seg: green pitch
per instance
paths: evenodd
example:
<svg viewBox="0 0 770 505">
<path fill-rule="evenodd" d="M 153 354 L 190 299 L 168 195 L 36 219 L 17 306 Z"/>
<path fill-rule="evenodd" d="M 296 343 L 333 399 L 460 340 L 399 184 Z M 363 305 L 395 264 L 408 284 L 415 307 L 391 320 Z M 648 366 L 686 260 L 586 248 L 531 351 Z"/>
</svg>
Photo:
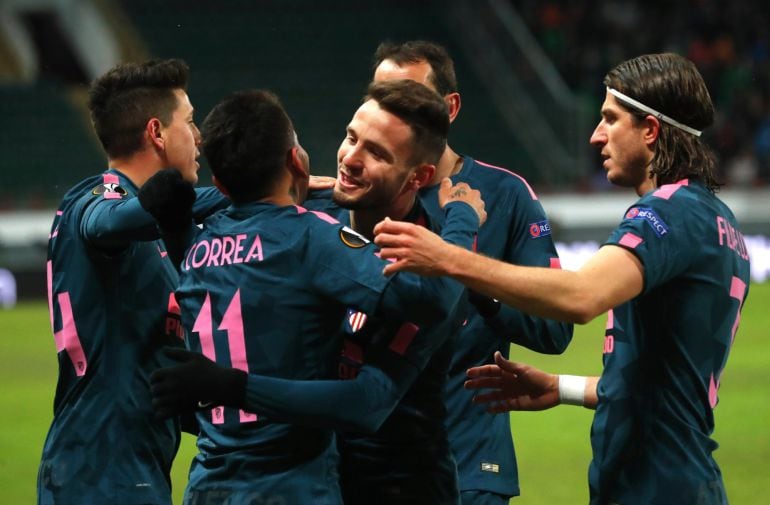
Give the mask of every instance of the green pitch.
<svg viewBox="0 0 770 505">
<path fill-rule="evenodd" d="M 44 303 L 24 303 L 14 309 L 0 312 L 0 477 L 3 504 L 34 504 L 37 468 L 43 443 L 52 415 L 52 405 L 56 376 L 55 348 L 49 325 L 47 308 Z M 715 456 L 722 468 L 731 505 L 766 504 L 766 464 L 770 459 L 770 428 L 766 425 L 770 414 L 770 346 L 767 337 L 770 326 L 770 283 L 752 286 L 735 344 L 722 379 L 714 438 L 721 444 Z M 512 501 L 514 505 L 565 504 L 587 503 L 587 466 L 590 459 L 589 432 L 592 412 L 578 407 L 562 406 L 550 411 L 512 414 L 512 424 L 520 469 L 522 496 Z M 512 348 L 512 357 L 552 371 L 576 374 L 595 374 L 601 371 L 604 320 L 599 319 L 589 325 L 577 328 L 574 342 L 563 356 L 541 356 L 516 347 Z M 190 459 L 195 453 L 194 438 L 185 436 L 173 472 L 175 503 L 180 503 Z"/>
</svg>

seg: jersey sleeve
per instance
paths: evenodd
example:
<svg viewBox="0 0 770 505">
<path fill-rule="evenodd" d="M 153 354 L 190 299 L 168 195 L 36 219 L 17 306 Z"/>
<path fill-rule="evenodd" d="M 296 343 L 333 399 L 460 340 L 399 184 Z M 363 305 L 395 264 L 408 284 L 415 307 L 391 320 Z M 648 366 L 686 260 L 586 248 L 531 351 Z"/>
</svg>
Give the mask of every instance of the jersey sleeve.
<svg viewBox="0 0 770 505">
<path fill-rule="evenodd" d="M 247 381 L 244 409 L 258 413 L 279 422 L 285 422 L 344 430 L 351 429 L 358 431 L 375 432 L 388 417 L 419 372 L 415 369 L 411 370 L 412 377 L 410 381 L 405 374 L 410 372 L 407 366 L 402 373 L 402 380 L 396 382 L 385 371 L 370 364 L 365 364 L 355 380 L 290 380 L 250 374 Z"/>
<path fill-rule="evenodd" d="M 207 217 L 217 211 L 225 208 L 229 206 L 231 201 L 215 187 L 211 187 L 195 188 L 196 198 L 193 208 L 193 216 L 196 223 L 201 223 Z"/>
<path fill-rule="evenodd" d="M 527 192 L 522 191 L 517 198 L 504 252 L 500 259 L 510 264 L 550 268 L 561 268 L 558 255 L 552 239 L 550 223 L 541 204 Z M 573 334 L 573 325 L 529 315 L 502 304 L 497 314 L 486 319 L 486 323 L 496 332 L 507 336 L 512 342 L 537 352 L 555 354 L 563 352 L 571 341 Z"/>
<path fill-rule="evenodd" d="M 635 254 L 644 266 L 644 294 L 685 271 L 691 264 L 693 255 L 687 252 L 698 247 L 699 238 L 691 231 L 699 228 L 696 223 L 688 223 L 689 212 L 685 200 L 676 198 L 666 199 L 655 197 L 654 193 L 645 196 L 627 210 L 621 223 L 612 233 L 604 245 L 613 245 L 625 248 Z"/>
<path fill-rule="evenodd" d="M 153 217 L 141 207 L 138 198 L 126 196 L 111 198 L 106 198 L 100 195 L 86 195 L 82 203 L 84 209 L 80 223 L 80 232 L 86 241 L 98 248 L 112 250 L 124 248 L 132 241 L 150 241 L 160 238 L 160 233 Z"/>
</svg>

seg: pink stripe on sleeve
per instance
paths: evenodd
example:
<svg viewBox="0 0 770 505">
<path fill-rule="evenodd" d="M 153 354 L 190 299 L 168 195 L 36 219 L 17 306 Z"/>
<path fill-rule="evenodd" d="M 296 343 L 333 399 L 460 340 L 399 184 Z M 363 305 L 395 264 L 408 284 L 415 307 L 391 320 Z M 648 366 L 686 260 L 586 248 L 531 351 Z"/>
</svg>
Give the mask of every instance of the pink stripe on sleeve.
<svg viewBox="0 0 770 505">
<path fill-rule="evenodd" d="M 628 232 L 619 240 L 619 244 L 629 248 L 633 249 L 639 246 L 643 242 L 642 238 L 630 232 Z"/>
<path fill-rule="evenodd" d="M 338 224 L 339 222 L 338 220 L 326 213 L 319 211 L 309 211 L 311 213 L 315 215 L 324 221 L 333 224 Z M 305 214 L 308 210 L 301 206 L 295 204 L 295 208 L 297 209 L 298 214 Z"/>
<path fill-rule="evenodd" d="M 614 328 L 614 314 L 613 309 L 610 309 L 607 314 L 607 317 L 606 330 L 610 330 Z"/>
<path fill-rule="evenodd" d="M 103 198 L 106 199 L 120 199 L 121 197 L 120 193 L 107 191 L 103 194 Z"/>
<path fill-rule="evenodd" d="M 404 323 L 399 329 L 392 341 L 389 347 L 391 350 L 399 354 L 403 355 L 415 336 L 419 329 L 419 327 L 411 323 Z"/>
<path fill-rule="evenodd" d="M 537 195 L 526 180 L 521 176 L 507 169 L 489 164 L 476 160 L 476 164 L 477 163 L 482 166 L 507 173 L 519 179 L 525 185 L 529 192 L 532 199 L 534 200 L 538 200 Z"/>
<path fill-rule="evenodd" d="M 550 263 L 549 267 L 553 269 L 561 269 L 561 265 L 560 258 L 556 257 L 557 258 L 550 258 Z"/>
<path fill-rule="evenodd" d="M 52 261 L 48 259 L 46 266 L 47 289 L 49 312 L 50 321 L 52 332 L 54 329 L 53 302 L 52 275 Z M 58 350 L 58 343 L 57 345 L 57 352 Z"/>
<path fill-rule="evenodd" d="M 69 293 L 64 292 L 57 296 L 62 315 L 62 330 L 55 335 L 55 339 L 59 335 L 57 342 L 57 351 L 61 341 L 75 369 L 77 377 L 85 375 L 87 367 L 87 362 L 75 324 Z"/>
<path fill-rule="evenodd" d="M 103 178 L 104 184 L 119 184 L 119 179 L 117 175 L 113 174 L 104 174 Z"/>
</svg>

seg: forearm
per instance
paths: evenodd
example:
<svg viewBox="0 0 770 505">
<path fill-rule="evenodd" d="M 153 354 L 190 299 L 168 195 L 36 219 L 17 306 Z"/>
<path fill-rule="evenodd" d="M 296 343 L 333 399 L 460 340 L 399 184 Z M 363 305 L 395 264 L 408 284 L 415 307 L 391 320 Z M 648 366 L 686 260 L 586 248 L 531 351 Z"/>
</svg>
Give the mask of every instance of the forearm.
<svg viewBox="0 0 770 505">
<path fill-rule="evenodd" d="M 532 315 L 568 322 L 583 323 L 589 321 L 602 311 L 593 307 L 595 294 L 588 291 L 580 273 L 555 269 L 535 267 L 525 267 L 509 264 L 453 246 L 446 246 L 445 255 L 439 263 L 444 273 L 458 280 L 468 287 Z"/>
<path fill-rule="evenodd" d="M 364 365 L 355 380 L 309 380 L 303 381 L 282 379 L 250 374 L 247 382 L 244 409 L 276 421 L 325 427 L 335 429 L 352 429 L 356 431 L 376 432 L 403 395 L 404 391 L 379 369 Z"/>
<path fill-rule="evenodd" d="M 504 336 L 513 343 L 520 345 L 536 352 L 550 354 L 560 354 L 565 351 L 573 336 L 573 325 L 553 320 L 530 315 L 506 305 L 502 305 L 495 315 L 485 318 L 485 323 L 493 331 L 499 335 Z"/>
</svg>

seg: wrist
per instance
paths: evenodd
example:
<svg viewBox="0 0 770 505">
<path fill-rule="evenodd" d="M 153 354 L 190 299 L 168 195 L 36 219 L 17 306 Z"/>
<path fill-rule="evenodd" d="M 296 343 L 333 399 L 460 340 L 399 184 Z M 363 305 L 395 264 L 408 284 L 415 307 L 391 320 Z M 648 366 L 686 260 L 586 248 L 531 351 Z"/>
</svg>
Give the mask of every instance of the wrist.
<svg viewBox="0 0 770 505">
<path fill-rule="evenodd" d="M 585 405 L 585 391 L 587 380 L 586 376 L 562 375 L 558 375 L 558 386 L 559 400 L 561 404 L 583 406 Z"/>
</svg>

